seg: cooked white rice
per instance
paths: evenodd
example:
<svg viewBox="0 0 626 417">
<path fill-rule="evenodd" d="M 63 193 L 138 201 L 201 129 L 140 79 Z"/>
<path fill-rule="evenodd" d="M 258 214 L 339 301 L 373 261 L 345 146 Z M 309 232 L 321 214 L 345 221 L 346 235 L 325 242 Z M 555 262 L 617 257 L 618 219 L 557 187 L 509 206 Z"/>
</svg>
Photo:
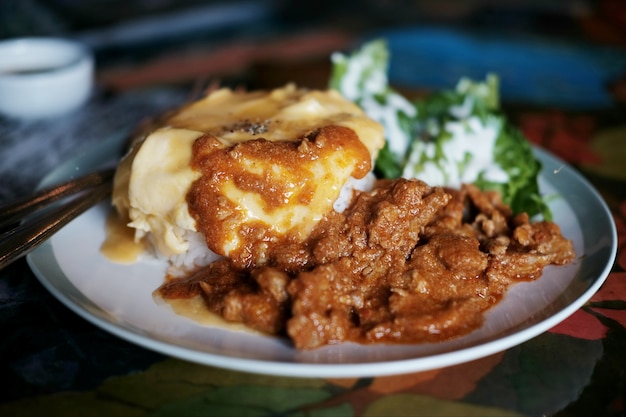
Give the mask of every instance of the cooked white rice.
<svg viewBox="0 0 626 417">
<path fill-rule="evenodd" d="M 221 257 L 212 251 L 207 247 L 204 235 L 198 232 L 189 230 L 185 232 L 184 238 L 188 244 L 188 250 L 184 253 L 172 256 L 168 260 L 170 265 L 168 271 L 169 275 L 176 277 L 182 276 L 199 268 L 208 265 Z"/>
<path fill-rule="evenodd" d="M 347 208 L 352 200 L 354 190 L 367 191 L 371 190 L 373 187 L 377 177 L 371 172 L 362 179 L 356 179 L 351 176 L 341 190 L 338 199 L 334 203 L 333 207 L 336 212 L 341 213 Z"/>
</svg>

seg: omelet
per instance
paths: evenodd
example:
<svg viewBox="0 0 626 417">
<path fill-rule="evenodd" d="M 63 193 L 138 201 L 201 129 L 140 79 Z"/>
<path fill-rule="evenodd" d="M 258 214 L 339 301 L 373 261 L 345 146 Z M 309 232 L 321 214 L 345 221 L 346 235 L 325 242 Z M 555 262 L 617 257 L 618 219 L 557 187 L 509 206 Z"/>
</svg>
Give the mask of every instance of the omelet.
<svg viewBox="0 0 626 417">
<path fill-rule="evenodd" d="M 338 201 L 346 199 L 346 188 L 372 178 L 373 162 L 385 142 L 382 125 L 368 117 L 359 107 L 333 90 L 309 90 L 290 84 L 268 91 L 237 91 L 226 88 L 219 89 L 163 118 L 158 125 L 143 135 L 119 165 L 114 182 L 113 205 L 134 231 L 136 240 L 148 239 L 160 255 L 169 258 L 187 254 L 193 245 L 190 236 L 200 234 L 209 250 L 220 256 L 229 257 L 242 268 L 263 265 L 274 247 L 286 241 L 304 241 L 316 225 L 329 211 L 339 209 Z"/>
</svg>

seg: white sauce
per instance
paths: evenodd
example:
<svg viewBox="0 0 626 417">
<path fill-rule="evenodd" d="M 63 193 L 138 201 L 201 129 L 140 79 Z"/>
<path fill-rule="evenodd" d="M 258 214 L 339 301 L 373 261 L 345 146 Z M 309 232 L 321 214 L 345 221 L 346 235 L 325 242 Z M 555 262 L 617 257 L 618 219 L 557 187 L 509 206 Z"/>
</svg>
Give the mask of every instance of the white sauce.
<svg viewBox="0 0 626 417">
<path fill-rule="evenodd" d="M 402 176 L 406 178 L 416 177 L 434 186 L 460 187 L 464 183 L 473 183 L 481 172 L 486 180 L 502 183 L 508 181 L 508 174 L 494 161 L 494 151 L 495 143 L 501 129 L 501 122 L 497 119 L 489 119 L 484 125 L 478 117 L 474 116 L 461 121 L 452 121 L 445 124 L 444 130 L 451 134 L 454 138 L 441 144 L 441 157 L 436 159 L 437 148 L 434 144 L 416 141 Z M 419 166 L 419 163 L 423 153 L 429 160 Z M 460 113 L 464 108 L 457 108 L 456 111 Z"/>
<path fill-rule="evenodd" d="M 342 78 L 339 89 L 344 97 L 359 104 L 368 116 L 380 123 L 384 126 L 385 134 L 390 151 L 399 161 L 403 158 L 411 141 L 409 135 L 402 130 L 398 118 L 399 112 L 414 118 L 416 111 L 415 107 L 404 97 L 388 89 L 388 81 L 386 72 L 377 70 L 366 72 L 367 68 L 373 68 L 376 64 L 370 54 L 358 54 L 349 59 L 340 53 L 335 53 L 330 57 L 335 64 L 342 63 L 346 65 L 346 72 Z"/>
<path fill-rule="evenodd" d="M 410 138 L 402 129 L 399 123 L 398 117 L 398 113 L 402 112 L 412 117 L 415 115 L 415 108 L 410 105 L 410 103 L 406 102 L 399 96 L 389 95 L 390 100 L 386 103 L 382 104 L 377 101 L 371 96 L 364 97 L 360 105 L 370 117 L 383 125 L 385 129 L 385 134 L 390 151 L 399 158 L 403 157 L 410 142 Z"/>
</svg>

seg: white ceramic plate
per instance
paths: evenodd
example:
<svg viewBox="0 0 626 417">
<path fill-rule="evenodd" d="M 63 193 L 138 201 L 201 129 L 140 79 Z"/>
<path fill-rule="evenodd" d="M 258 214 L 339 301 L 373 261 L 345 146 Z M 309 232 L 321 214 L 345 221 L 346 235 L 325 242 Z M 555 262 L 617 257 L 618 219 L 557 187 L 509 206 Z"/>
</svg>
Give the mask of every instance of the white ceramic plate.
<svg viewBox="0 0 626 417">
<path fill-rule="evenodd" d="M 366 346 L 351 344 L 330 346 L 310 351 L 297 351 L 284 339 L 202 325 L 173 313 L 168 306 L 155 304 L 151 294 L 163 281 L 166 264 L 155 261 L 145 261 L 128 266 L 111 263 L 100 254 L 99 248 L 105 236 L 105 218 L 109 209 L 107 202 L 93 208 L 72 222 L 27 257 L 30 266 L 43 285 L 57 298 L 74 312 L 110 333 L 151 350 L 197 363 L 250 372 L 276 375 L 306 377 L 349 377 L 397 374 L 427 370 L 461 363 L 489 355 L 519 344 L 549 329 L 575 312 L 596 292 L 609 274 L 617 249 L 617 234 L 610 212 L 602 199 L 592 186 L 570 166 L 538 148 L 536 153 L 545 166 L 539 184 L 546 193 L 559 193 L 550 206 L 565 236 L 572 239 L 578 256 L 572 264 L 562 267 L 548 267 L 540 280 L 516 284 L 496 307 L 488 312 L 484 326 L 471 334 L 450 342 L 413 345 L 384 345 Z M 60 167 L 47 177 L 41 187 L 70 177 L 84 174 L 116 159 L 122 149 L 124 134 L 104 142 Z"/>
</svg>

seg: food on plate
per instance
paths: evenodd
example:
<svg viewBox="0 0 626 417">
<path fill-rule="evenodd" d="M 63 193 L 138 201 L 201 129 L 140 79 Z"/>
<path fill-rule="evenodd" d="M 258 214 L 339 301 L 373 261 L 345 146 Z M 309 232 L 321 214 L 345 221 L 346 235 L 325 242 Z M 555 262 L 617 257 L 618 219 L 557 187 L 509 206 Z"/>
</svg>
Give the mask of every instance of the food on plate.
<svg viewBox="0 0 626 417">
<path fill-rule="evenodd" d="M 382 126 L 367 117 L 362 110 L 333 91 L 309 91 L 289 85 L 272 91 L 238 92 L 223 88 L 159 121 L 159 125 L 139 138 L 116 172 L 112 202 L 122 217 L 129 219 L 129 226 L 136 230 L 136 239 L 149 239 L 158 253 L 168 258 L 183 272 L 191 267 L 212 262 L 216 255 L 229 257 L 242 268 L 266 263 L 269 250 L 283 239 L 303 240 L 326 213 L 334 208 L 340 211 L 352 188 L 365 187 L 374 179 L 371 170 L 375 158 L 384 141 Z"/>
<path fill-rule="evenodd" d="M 466 334 L 481 326 L 486 311 L 500 301 L 513 283 L 540 278 L 545 266 L 569 264 L 575 256 L 572 244 L 549 218 L 533 218 L 548 214 L 537 186 L 538 163 L 526 153 L 527 145 L 502 119 L 496 124 L 484 102 L 496 91 L 473 83 L 461 88 L 463 111 L 445 110 L 461 114 L 456 123 L 474 131 L 473 135 L 449 133 L 459 131 L 446 115 L 443 125 L 433 109 L 423 110 L 424 102 L 412 103 L 388 87 L 386 77 L 386 51 L 384 44 L 373 42 L 351 56 L 335 54 L 331 89 L 322 92 L 289 85 L 270 91 L 235 91 L 222 88 L 166 116 L 139 137 L 117 170 L 112 201 L 118 214 L 134 231 L 134 237 L 170 265 L 163 284 L 153 292 L 156 300 L 201 302 L 208 312 L 264 333 L 288 337 L 299 350 L 340 343 L 415 343 L 443 341 Z M 503 166 L 499 151 L 518 152 L 531 169 Z M 414 135 L 430 122 L 437 126 L 429 140 Z M 461 145 L 463 167 L 453 152 Z M 444 142 L 449 140 L 460 141 L 450 150 Z M 476 107 L 481 107 L 480 117 L 473 119 Z M 485 141 L 487 146 L 466 144 Z M 517 181 L 515 190 L 505 185 Z"/>
<path fill-rule="evenodd" d="M 375 164 L 379 176 L 389 178 L 419 178 L 434 186 L 445 186 L 457 188 L 464 183 L 473 183 L 483 190 L 498 190 L 505 204 L 510 205 L 515 213 L 525 212 L 532 216 L 538 215 L 551 220 L 551 214 L 546 202 L 546 197 L 540 194 L 537 179 L 542 166 L 534 156 L 529 142 L 517 128 L 510 124 L 500 109 L 498 85 L 499 81 L 495 74 L 488 74 L 484 83 L 461 77 L 454 89 L 437 91 L 411 102 L 388 85 L 387 72 L 389 53 L 383 40 L 373 40 L 350 55 L 335 53 L 332 57 L 334 64 L 330 86 L 364 109 L 367 114 L 385 126 L 386 143 Z"/>
<path fill-rule="evenodd" d="M 381 180 L 371 192 L 360 191 L 350 206 L 341 213 L 332 211 L 321 221 L 307 240 L 299 243 L 287 242 L 276 251 L 271 262 L 264 266 L 241 270 L 228 259 L 221 259 L 183 278 L 169 280 L 158 289 L 157 295 L 164 299 L 173 299 L 202 297 L 208 309 L 232 322 L 241 322 L 254 329 L 270 334 L 287 335 L 300 350 L 349 341 L 361 343 L 413 343 L 442 341 L 468 333 L 482 325 L 484 312 L 498 302 L 513 283 L 539 278 L 545 265 L 570 263 L 574 255 L 570 241 L 563 237 L 557 225 L 546 221 L 530 223 L 526 213 L 514 216 L 496 192 L 483 192 L 471 185 L 465 185 L 459 190 L 431 187 L 419 180 Z"/>
</svg>

